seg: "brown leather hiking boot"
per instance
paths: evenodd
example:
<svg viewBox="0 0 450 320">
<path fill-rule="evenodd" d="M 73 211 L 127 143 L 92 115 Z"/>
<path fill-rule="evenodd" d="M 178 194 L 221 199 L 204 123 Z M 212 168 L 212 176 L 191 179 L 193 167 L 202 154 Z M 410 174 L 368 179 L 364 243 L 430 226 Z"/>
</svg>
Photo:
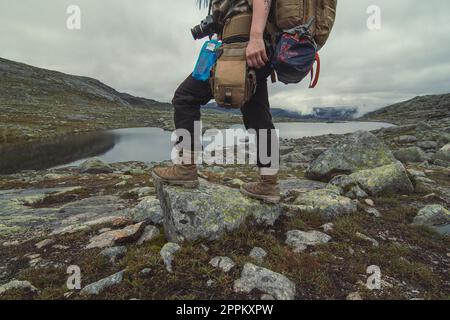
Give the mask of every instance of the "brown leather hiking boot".
<svg viewBox="0 0 450 320">
<path fill-rule="evenodd" d="M 262 200 L 266 202 L 273 203 L 279 203 L 281 199 L 280 192 L 280 188 L 278 183 L 278 179 L 276 175 L 261 175 L 261 180 L 258 182 L 247 183 L 241 186 L 241 191 L 243 194 L 255 199 Z"/>
<path fill-rule="evenodd" d="M 166 184 L 173 185 L 182 186 L 190 188 L 198 187 L 199 184 L 197 172 L 197 167 L 194 163 L 194 165 L 175 165 L 168 167 L 155 167 L 152 171 L 152 176 L 154 179 Z"/>
</svg>

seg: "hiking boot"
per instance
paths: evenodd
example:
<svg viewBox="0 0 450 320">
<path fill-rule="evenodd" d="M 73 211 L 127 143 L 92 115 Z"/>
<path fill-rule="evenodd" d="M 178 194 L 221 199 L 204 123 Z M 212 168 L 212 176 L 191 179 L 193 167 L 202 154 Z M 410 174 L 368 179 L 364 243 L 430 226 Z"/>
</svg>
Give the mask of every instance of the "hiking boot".
<svg viewBox="0 0 450 320">
<path fill-rule="evenodd" d="M 197 167 L 194 163 L 194 165 L 175 165 L 167 167 L 155 167 L 152 171 L 152 176 L 154 179 L 166 184 L 173 185 L 182 186 L 190 188 L 194 188 L 198 187 L 199 183 L 197 172 Z"/>
<path fill-rule="evenodd" d="M 255 199 L 262 200 L 269 203 L 279 203 L 281 199 L 280 192 L 280 188 L 278 183 L 278 179 L 276 175 L 261 175 L 260 182 L 247 183 L 241 186 L 241 192 L 245 195 Z"/>
</svg>

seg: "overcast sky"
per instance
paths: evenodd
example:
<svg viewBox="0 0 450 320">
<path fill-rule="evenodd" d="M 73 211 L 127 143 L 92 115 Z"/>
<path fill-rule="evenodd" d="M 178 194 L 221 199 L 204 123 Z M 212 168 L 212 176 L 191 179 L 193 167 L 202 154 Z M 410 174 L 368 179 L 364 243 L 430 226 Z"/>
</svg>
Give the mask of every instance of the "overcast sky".
<svg viewBox="0 0 450 320">
<path fill-rule="evenodd" d="M 162 101 L 170 101 L 178 84 L 192 71 L 201 43 L 192 39 L 189 29 L 206 15 L 206 10 L 201 11 L 195 6 L 196 0 L 41 0 L 0 0 L 0 57 L 68 73 L 93 77 L 121 91 Z M 332 35 L 322 52 L 322 73 L 318 88 L 313 90 L 307 89 L 306 84 L 285 86 L 281 84 L 270 85 L 272 106 L 286 108 L 305 112 L 316 106 L 357 106 L 366 111 L 424 94 L 450 92 L 450 1 L 436 0 L 339 0 L 337 21 Z M 381 8 L 381 30 L 370 31 L 367 27 L 367 7 L 375 4 Z M 74 4 L 81 8 L 81 30 L 67 30 L 67 7 Z"/>
</svg>

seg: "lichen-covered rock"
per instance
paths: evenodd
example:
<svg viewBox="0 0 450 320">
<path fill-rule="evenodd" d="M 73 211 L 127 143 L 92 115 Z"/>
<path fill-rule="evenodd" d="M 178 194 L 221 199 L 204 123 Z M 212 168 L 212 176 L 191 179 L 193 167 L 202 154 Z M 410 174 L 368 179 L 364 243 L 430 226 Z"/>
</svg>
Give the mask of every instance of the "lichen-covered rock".
<svg viewBox="0 0 450 320">
<path fill-rule="evenodd" d="M 119 230 L 114 230 L 105 232 L 95 237 L 91 238 L 90 243 L 86 247 L 86 249 L 99 248 L 104 248 L 113 246 L 117 244 L 121 244 L 129 242 L 136 241 L 141 235 L 144 229 L 145 225 L 144 223 L 139 223 Z"/>
<path fill-rule="evenodd" d="M 259 201 L 248 198 L 241 194 L 239 190 L 201 180 L 198 188 L 194 189 L 188 189 L 180 187 L 157 184 L 158 195 L 163 209 L 165 234 L 169 241 L 180 243 L 186 240 L 193 241 L 200 239 L 204 239 L 213 240 L 218 238 L 228 231 L 232 231 L 238 228 L 247 218 L 252 217 L 256 222 L 272 225 L 278 218 L 281 212 L 280 206 L 265 204 Z"/>
<path fill-rule="evenodd" d="M 280 181 L 280 190 L 282 195 L 285 196 L 292 194 L 302 194 L 313 190 L 322 189 L 326 187 L 326 183 L 315 181 L 304 179 L 292 179 L 288 180 L 284 180 Z"/>
<path fill-rule="evenodd" d="M 223 272 L 228 273 L 233 267 L 234 269 L 235 263 L 228 257 L 214 257 L 214 258 L 210 260 L 209 264 L 216 268 L 218 268 L 222 270 Z"/>
<path fill-rule="evenodd" d="M 359 171 L 351 175 L 351 179 L 355 180 L 363 190 L 373 196 L 377 196 L 383 193 L 401 193 L 408 194 L 414 192 L 414 188 L 409 178 L 405 168 L 400 162 L 396 162 L 396 163 L 368 170 Z"/>
<path fill-rule="evenodd" d="M 416 225 L 423 225 L 431 227 L 435 229 L 440 233 L 446 235 L 450 235 L 450 211 L 444 207 L 440 205 L 429 205 L 420 210 L 417 215 L 414 219 L 413 224 Z"/>
<path fill-rule="evenodd" d="M 246 293 L 250 293 L 252 290 L 257 289 L 272 296 L 278 300 L 293 300 L 295 297 L 296 289 L 294 283 L 284 276 L 280 274 L 264 268 L 256 266 L 250 263 L 246 263 L 241 274 L 241 278 L 234 282 L 234 291 L 238 293 L 242 292 Z"/>
<path fill-rule="evenodd" d="M 346 137 L 338 143 L 320 155 L 310 166 L 306 172 L 307 178 L 315 180 L 328 181 L 335 176 L 341 174 L 350 174 L 357 171 L 367 169 L 374 168 L 394 163 L 396 160 L 391 151 L 372 133 L 361 131 Z"/>
<path fill-rule="evenodd" d="M 300 252 L 306 250 L 310 246 L 315 246 L 321 244 L 327 243 L 331 240 L 330 236 L 324 233 L 317 231 L 312 231 L 306 232 L 298 230 L 291 230 L 287 234 L 286 244 L 294 248 L 294 252 Z"/>
<path fill-rule="evenodd" d="M 433 161 L 440 160 L 450 164 L 450 144 L 447 144 L 438 151 L 433 157 Z"/>
<path fill-rule="evenodd" d="M 6 293 L 11 290 L 23 290 L 28 291 L 33 293 L 37 293 L 38 289 L 32 285 L 29 281 L 24 281 L 14 280 L 0 286 L 0 296 Z"/>
<path fill-rule="evenodd" d="M 318 214 L 326 218 L 330 218 L 347 214 L 351 214 L 357 212 L 357 201 L 341 196 L 337 189 L 330 189 L 321 189 L 308 192 L 300 196 L 295 200 L 294 204 L 299 211 Z"/>
<path fill-rule="evenodd" d="M 182 248 L 176 243 L 166 243 L 162 248 L 160 251 L 160 254 L 162 258 L 168 272 L 173 272 L 172 263 L 174 258 L 174 254 L 179 250 Z"/>
<path fill-rule="evenodd" d="M 147 221 L 156 224 L 163 224 L 163 215 L 161 206 L 159 200 L 154 196 L 149 196 L 144 198 L 143 198 L 139 204 L 128 212 L 129 216 L 137 223 L 138 222 Z"/>
<path fill-rule="evenodd" d="M 102 159 L 96 158 L 91 158 L 93 159 L 89 159 L 82 163 L 79 167 L 80 172 L 83 173 L 97 174 L 106 173 L 111 173 L 114 171 L 112 167 L 101 160 Z"/>
<path fill-rule="evenodd" d="M 396 159 L 404 163 L 418 163 L 423 162 L 427 160 L 427 156 L 423 150 L 418 147 L 407 147 L 409 148 L 404 148 L 394 151 L 394 155 Z"/>
<path fill-rule="evenodd" d="M 249 257 L 256 261 L 261 262 L 262 262 L 267 255 L 267 253 L 264 249 L 259 247 L 256 247 L 252 249 L 249 255 Z"/>
<path fill-rule="evenodd" d="M 106 278 L 102 279 L 83 288 L 80 293 L 87 296 L 93 295 L 97 295 L 104 291 L 106 289 L 115 285 L 119 284 L 123 281 L 123 277 L 124 271 L 121 271 Z"/>
</svg>

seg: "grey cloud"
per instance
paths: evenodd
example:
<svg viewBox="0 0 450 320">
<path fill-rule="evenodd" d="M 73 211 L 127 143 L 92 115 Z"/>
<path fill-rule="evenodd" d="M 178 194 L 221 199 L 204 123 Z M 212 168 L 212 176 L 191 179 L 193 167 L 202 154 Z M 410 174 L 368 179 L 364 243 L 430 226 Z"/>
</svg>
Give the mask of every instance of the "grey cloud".
<svg viewBox="0 0 450 320">
<path fill-rule="evenodd" d="M 59 71 L 93 77 L 121 91 L 169 102 L 177 85 L 192 71 L 201 43 L 192 41 L 189 29 L 203 18 L 207 11 L 197 9 L 195 0 L 135 0 L 131 1 L 109 0 L 47 0 L 43 1 L 27 0 L 2 0 L 0 4 L 0 37 L 2 44 L 0 55 L 5 58 Z M 270 86 L 272 105 L 296 110 L 307 111 L 316 106 L 357 106 L 366 111 L 421 94 L 448 92 L 450 85 L 450 62 L 448 58 L 450 26 L 450 2 L 437 0 L 424 1 L 416 0 L 379 1 L 361 0 L 340 0 L 336 25 L 331 38 L 322 52 L 322 72 L 319 88 L 312 90 L 307 89 L 307 83 L 291 86 L 279 84 Z M 82 31 L 70 31 L 65 28 L 66 9 L 69 4 L 78 4 L 82 11 Z M 381 6 L 383 27 L 381 31 L 369 31 L 366 27 L 367 7 L 373 4 Z"/>
</svg>

